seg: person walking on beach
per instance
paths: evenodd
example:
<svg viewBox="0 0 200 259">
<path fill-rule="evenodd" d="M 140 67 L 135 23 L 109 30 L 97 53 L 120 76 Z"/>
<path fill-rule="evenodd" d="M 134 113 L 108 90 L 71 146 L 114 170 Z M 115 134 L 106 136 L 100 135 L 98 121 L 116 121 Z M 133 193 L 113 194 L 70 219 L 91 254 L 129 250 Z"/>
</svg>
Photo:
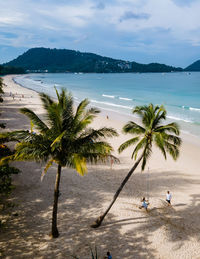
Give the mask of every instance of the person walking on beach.
<svg viewBox="0 0 200 259">
<path fill-rule="evenodd" d="M 142 205 L 138 208 L 140 209 L 145 208 L 146 212 L 147 211 L 149 203 L 146 201 L 145 197 L 143 197 L 142 200 Z"/>
<path fill-rule="evenodd" d="M 168 201 L 168 205 L 172 204 L 171 203 L 172 196 L 170 192 L 171 191 L 167 191 L 166 198 L 167 203 Z"/>
</svg>

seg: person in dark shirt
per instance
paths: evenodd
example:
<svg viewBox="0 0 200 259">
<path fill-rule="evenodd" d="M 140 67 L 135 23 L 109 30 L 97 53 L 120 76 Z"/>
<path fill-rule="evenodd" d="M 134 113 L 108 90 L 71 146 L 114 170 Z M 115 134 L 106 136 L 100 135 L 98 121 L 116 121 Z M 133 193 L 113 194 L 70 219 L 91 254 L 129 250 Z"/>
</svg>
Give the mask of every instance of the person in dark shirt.
<svg viewBox="0 0 200 259">
<path fill-rule="evenodd" d="M 112 259 L 112 257 L 109 251 L 107 253 L 107 257 L 105 258 L 109 259 Z"/>
</svg>

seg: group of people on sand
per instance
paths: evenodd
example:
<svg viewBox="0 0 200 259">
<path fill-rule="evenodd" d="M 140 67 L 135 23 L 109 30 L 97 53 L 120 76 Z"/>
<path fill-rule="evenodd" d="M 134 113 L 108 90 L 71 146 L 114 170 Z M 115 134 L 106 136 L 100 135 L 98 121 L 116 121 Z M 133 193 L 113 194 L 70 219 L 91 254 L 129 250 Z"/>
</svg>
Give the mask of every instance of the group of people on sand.
<svg viewBox="0 0 200 259">
<path fill-rule="evenodd" d="M 142 198 L 142 202 L 141 206 L 139 206 L 140 209 L 144 208 L 147 212 L 149 203 L 145 198 L 145 197 Z M 171 203 L 172 196 L 170 192 L 170 191 L 167 191 L 166 198 L 166 200 L 169 206 Z"/>
<path fill-rule="evenodd" d="M 14 101 L 15 98 L 15 94 L 10 91 L 9 96 L 13 98 Z M 24 94 L 22 94 L 21 97 L 24 98 Z M 16 95 L 18 95 L 17 92 Z M 22 98 L 18 99 L 21 100 L 21 99 Z"/>
</svg>

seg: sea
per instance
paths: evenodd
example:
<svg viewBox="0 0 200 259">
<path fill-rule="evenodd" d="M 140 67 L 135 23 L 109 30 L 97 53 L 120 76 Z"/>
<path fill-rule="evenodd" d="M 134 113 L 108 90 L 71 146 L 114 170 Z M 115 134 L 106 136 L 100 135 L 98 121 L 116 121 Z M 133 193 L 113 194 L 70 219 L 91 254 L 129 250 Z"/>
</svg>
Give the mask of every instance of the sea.
<svg viewBox="0 0 200 259">
<path fill-rule="evenodd" d="M 120 115 L 125 120 L 131 116 L 132 109 L 138 105 L 147 105 L 151 103 L 158 105 L 164 105 L 167 111 L 167 122 L 177 122 L 183 132 L 200 137 L 200 72 L 174 72 L 170 73 L 114 73 L 110 74 L 82 73 L 39 73 L 16 76 L 14 80 L 24 87 L 40 92 L 44 92 L 55 98 L 55 86 L 59 91 L 62 87 L 72 93 L 75 102 L 77 103 L 86 98 L 90 99 L 90 104 L 101 109 L 105 113 L 111 113 Z"/>
</svg>

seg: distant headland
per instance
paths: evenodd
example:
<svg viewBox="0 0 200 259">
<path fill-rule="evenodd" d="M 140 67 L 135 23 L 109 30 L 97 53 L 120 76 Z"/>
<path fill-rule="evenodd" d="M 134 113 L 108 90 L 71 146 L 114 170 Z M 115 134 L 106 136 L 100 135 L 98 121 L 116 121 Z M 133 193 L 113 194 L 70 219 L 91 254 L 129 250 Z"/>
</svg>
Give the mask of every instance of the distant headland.
<svg viewBox="0 0 200 259">
<path fill-rule="evenodd" d="M 69 72 L 76 73 L 74 72 L 93 73 L 118 73 L 137 72 L 141 73 L 154 72 L 168 72 L 191 71 L 200 71 L 200 61 L 196 62 L 184 69 L 180 67 L 176 67 L 170 66 L 163 64 L 158 63 L 142 64 L 132 61 L 128 61 L 106 57 L 91 53 L 84 53 L 79 51 L 64 49 L 54 49 L 39 47 L 41 48 L 32 48 L 27 51 L 13 60 L 2 65 L 2 68 L 9 70 L 8 68 L 17 69 L 21 72 L 46 72 L 52 73 Z"/>
</svg>

